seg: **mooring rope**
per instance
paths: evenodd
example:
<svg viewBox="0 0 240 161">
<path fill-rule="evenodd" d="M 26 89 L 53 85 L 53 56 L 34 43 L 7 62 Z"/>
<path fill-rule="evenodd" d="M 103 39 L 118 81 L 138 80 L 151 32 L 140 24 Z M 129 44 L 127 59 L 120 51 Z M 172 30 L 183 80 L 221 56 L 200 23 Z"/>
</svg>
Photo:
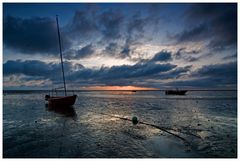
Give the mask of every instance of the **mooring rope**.
<svg viewBox="0 0 240 161">
<path fill-rule="evenodd" d="M 184 138 L 174 133 L 170 132 L 167 128 L 159 126 L 153 124 L 140 121 L 137 123 L 153 127 L 165 132 L 180 139 L 185 142 L 189 144 L 190 144 L 190 142 Z M 132 122 L 132 119 L 127 118 L 113 115 L 108 114 L 100 112 L 96 112 L 91 110 L 87 110 L 92 112 L 93 112 L 93 113 L 105 115 L 116 118 L 123 120 L 130 121 Z M 187 134 L 185 135 L 189 135 L 199 138 L 197 139 L 202 139 L 202 138 L 196 135 L 190 133 L 186 133 L 175 130 L 173 129 L 169 129 L 175 131 L 176 131 L 180 133 Z"/>
<path fill-rule="evenodd" d="M 181 136 L 175 133 L 169 131 L 169 130 L 173 131 L 187 135 L 190 135 L 195 137 L 199 139 L 203 139 L 201 137 L 191 133 L 187 133 L 182 131 L 176 130 L 168 127 L 168 128 L 160 126 L 145 122 L 141 121 L 138 121 L 138 124 L 141 124 L 153 127 L 154 128 L 158 129 L 175 137 L 183 141 L 189 145 L 190 145 L 190 142 L 188 140 Z M 118 116 L 105 113 L 101 112 L 97 112 L 89 109 L 86 111 L 88 111 L 98 114 L 105 115 L 110 117 L 117 118 L 123 120 L 132 122 L 133 120 L 129 118 L 123 117 Z M 61 138 L 60 143 L 58 154 L 58 156 L 59 158 L 62 152 L 63 144 L 63 143 L 62 139 Z M 66 118 L 63 123 L 63 125 L 61 135 L 60 137 L 63 137 L 64 136 L 64 132 L 65 128 Z"/>
</svg>

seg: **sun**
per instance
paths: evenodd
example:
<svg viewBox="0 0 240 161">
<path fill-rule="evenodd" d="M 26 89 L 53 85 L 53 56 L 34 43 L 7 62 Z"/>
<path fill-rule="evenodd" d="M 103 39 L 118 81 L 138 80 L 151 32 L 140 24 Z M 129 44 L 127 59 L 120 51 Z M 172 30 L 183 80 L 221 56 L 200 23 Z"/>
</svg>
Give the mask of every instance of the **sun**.
<svg viewBox="0 0 240 161">
<path fill-rule="evenodd" d="M 132 90 L 137 90 L 135 91 L 140 90 L 160 90 L 156 88 L 141 87 L 135 86 L 90 86 L 88 87 L 83 87 L 84 90 L 120 90 L 118 91 L 123 90 L 127 90 L 125 91 Z"/>
</svg>

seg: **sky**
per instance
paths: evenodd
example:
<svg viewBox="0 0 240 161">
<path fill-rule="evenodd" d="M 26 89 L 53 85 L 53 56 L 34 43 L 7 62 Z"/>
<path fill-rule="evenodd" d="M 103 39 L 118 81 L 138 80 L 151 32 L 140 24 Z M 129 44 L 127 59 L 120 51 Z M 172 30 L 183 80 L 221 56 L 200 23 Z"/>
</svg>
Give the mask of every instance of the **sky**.
<svg viewBox="0 0 240 161">
<path fill-rule="evenodd" d="M 62 86 L 62 79 L 56 21 L 56 15 L 58 15 L 63 50 L 64 68 L 66 79 L 67 89 L 146 89 L 168 89 L 173 88 L 196 89 L 237 89 L 237 3 L 117 3 L 3 3 L 3 89 L 47 89 Z"/>
</svg>

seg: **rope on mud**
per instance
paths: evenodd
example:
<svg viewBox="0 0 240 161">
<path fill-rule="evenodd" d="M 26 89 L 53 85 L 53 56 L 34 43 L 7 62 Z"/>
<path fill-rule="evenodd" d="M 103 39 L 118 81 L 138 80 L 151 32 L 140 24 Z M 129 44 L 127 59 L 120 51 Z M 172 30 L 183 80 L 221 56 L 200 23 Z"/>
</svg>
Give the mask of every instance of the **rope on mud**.
<svg viewBox="0 0 240 161">
<path fill-rule="evenodd" d="M 153 124 L 147 123 L 140 121 L 137 123 L 142 124 L 156 128 L 169 134 L 176 137 L 189 144 L 191 143 L 184 138 L 178 135 L 167 130 L 166 128 L 158 126 Z M 95 112 L 91 110 L 89 110 L 89 111 L 99 114 L 105 115 L 116 118 L 123 120 L 129 121 L 133 122 L 132 121 L 131 119 L 118 116 L 116 116 L 100 112 L 100 113 Z M 200 137 L 193 134 L 190 134 L 190 135 L 200 138 Z M 171 130 L 176 131 L 176 130 L 171 129 Z"/>
</svg>

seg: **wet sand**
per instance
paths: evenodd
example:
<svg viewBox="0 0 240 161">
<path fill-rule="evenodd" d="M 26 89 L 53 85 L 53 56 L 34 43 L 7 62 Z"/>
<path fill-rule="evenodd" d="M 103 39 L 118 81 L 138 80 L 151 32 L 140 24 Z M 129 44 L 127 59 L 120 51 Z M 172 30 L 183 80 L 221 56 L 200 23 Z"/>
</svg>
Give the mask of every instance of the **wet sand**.
<svg viewBox="0 0 240 161">
<path fill-rule="evenodd" d="M 82 158 L 233 158 L 237 157 L 237 107 L 236 92 L 189 92 L 187 96 L 165 96 L 163 92 L 159 91 L 151 92 L 102 92 L 81 92 L 77 93 L 78 97 L 76 104 L 73 108 L 63 109 L 51 109 L 45 106 L 44 97 L 45 93 L 11 94 L 5 94 L 3 97 L 3 154 L 4 158 Z M 136 125 L 132 125 L 131 118 L 136 115 L 140 122 Z M 164 128 L 166 131 L 162 130 L 156 127 Z"/>
</svg>

